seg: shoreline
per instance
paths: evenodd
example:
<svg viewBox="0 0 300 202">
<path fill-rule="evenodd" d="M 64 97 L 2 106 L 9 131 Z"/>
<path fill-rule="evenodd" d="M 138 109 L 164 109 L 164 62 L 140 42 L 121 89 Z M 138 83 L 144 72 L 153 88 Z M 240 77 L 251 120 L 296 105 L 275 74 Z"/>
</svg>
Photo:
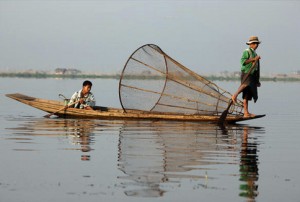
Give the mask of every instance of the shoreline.
<svg viewBox="0 0 300 202">
<path fill-rule="evenodd" d="M 62 74 L 40 73 L 26 73 L 23 72 L 19 73 L 0 73 L 0 77 L 5 78 L 41 78 L 39 79 L 46 78 L 51 78 L 72 79 L 82 78 L 91 79 L 99 79 L 97 78 L 106 79 L 115 79 L 119 80 L 120 78 L 120 74 L 112 74 L 108 75 L 104 74 L 103 75 L 95 74 Z M 241 77 L 237 76 L 222 76 L 211 75 L 207 76 L 201 76 L 208 80 L 215 81 L 239 81 Z M 275 81 L 273 82 L 280 81 L 298 82 L 300 81 L 300 77 L 269 77 L 261 76 L 260 80 L 263 81 Z M 132 79 L 160 79 L 160 77 L 154 76 L 153 77 L 145 76 L 141 75 L 141 76 L 132 75 Z"/>
</svg>

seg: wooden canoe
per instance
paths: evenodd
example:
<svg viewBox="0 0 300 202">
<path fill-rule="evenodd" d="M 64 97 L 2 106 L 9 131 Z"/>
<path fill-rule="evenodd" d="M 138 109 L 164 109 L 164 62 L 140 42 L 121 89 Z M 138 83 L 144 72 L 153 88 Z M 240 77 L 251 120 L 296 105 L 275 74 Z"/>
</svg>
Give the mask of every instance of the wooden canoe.
<svg viewBox="0 0 300 202">
<path fill-rule="evenodd" d="M 92 110 L 86 110 L 82 109 L 70 108 L 56 112 L 65 106 L 63 101 L 59 101 L 43 99 L 33 97 L 17 93 L 14 94 L 6 94 L 6 96 L 10 98 L 33 107 L 44 111 L 50 113 L 55 113 L 58 117 L 67 118 L 80 118 L 103 119 L 124 119 L 147 120 L 162 120 L 183 121 L 204 122 L 208 122 L 217 123 L 220 117 L 216 115 L 199 115 L 195 114 L 193 115 L 169 113 L 153 112 L 142 111 L 136 110 L 126 110 L 126 112 L 122 109 L 105 107 L 97 106 Z M 249 117 L 245 118 L 242 116 L 234 116 L 229 114 L 226 119 L 226 123 L 234 123 L 263 117 L 264 115 L 258 115 L 254 117 Z"/>
</svg>

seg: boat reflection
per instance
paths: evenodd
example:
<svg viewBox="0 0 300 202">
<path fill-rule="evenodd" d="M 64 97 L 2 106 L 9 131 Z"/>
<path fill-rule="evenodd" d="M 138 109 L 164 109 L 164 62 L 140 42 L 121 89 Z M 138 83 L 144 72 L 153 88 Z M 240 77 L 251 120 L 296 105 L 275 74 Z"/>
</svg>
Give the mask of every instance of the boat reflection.
<svg viewBox="0 0 300 202">
<path fill-rule="evenodd" d="M 223 128 L 213 124 L 184 122 L 126 121 L 121 121 L 78 119 L 38 119 L 28 118 L 27 122 L 22 119 L 22 124 L 16 128 L 12 128 L 15 134 L 16 141 L 29 142 L 39 141 L 32 136 L 45 136 L 56 137 L 65 143 L 63 150 L 80 151 L 80 157 L 83 162 L 91 160 L 91 152 L 95 147 L 95 139 L 99 138 L 101 134 L 113 134 L 114 138 L 118 138 L 118 144 L 112 143 L 114 151 L 118 150 L 117 167 L 122 173 L 115 176 L 121 189 L 127 196 L 148 197 L 163 197 L 166 193 L 183 187 L 193 189 L 228 190 L 234 192 L 238 189 L 238 197 L 243 197 L 250 201 L 254 201 L 258 194 L 258 183 L 259 146 L 261 142 L 260 136 L 265 133 L 263 128 L 240 125 L 229 125 Z M 39 146 L 34 144 L 16 144 L 18 151 L 31 151 Z M 98 151 L 93 154 L 97 160 Z"/>
<path fill-rule="evenodd" d="M 46 118 L 38 119 L 33 119 L 31 118 L 24 122 L 19 127 L 15 128 L 10 128 L 15 131 L 19 131 L 15 134 L 29 137 L 38 136 L 52 136 L 50 137 L 56 136 L 64 139 L 68 139 L 71 144 L 75 146 L 75 148 L 65 148 L 65 150 L 81 150 L 82 152 L 81 156 L 81 160 L 86 161 L 90 160 L 90 156 L 89 152 L 92 151 L 91 145 L 94 144 L 94 132 L 96 125 L 95 120 L 85 119 L 44 119 Z M 77 146 L 80 145 L 79 149 Z M 19 148 L 15 150 L 20 150 Z M 19 137 L 16 138 L 19 139 Z"/>
<path fill-rule="evenodd" d="M 240 196 L 246 197 L 252 199 L 256 198 L 258 185 L 256 185 L 258 178 L 258 158 L 257 151 L 258 141 L 254 138 L 249 138 L 250 134 L 264 133 L 263 128 L 258 128 L 240 125 L 234 125 L 221 128 L 218 125 L 193 123 L 147 122 L 129 122 L 124 124 L 120 132 L 118 166 L 125 175 L 119 177 L 125 190 L 125 194 L 129 196 L 148 197 L 160 197 L 171 188 L 170 186 L 176 186 L 180 187 L 183 180 L 196 181 L 198 187 L 202 187 L 206 189 L 222 189 L 222 187 L 210 186 L 207 182 L 220 177 L 218 175 L 208 174 L 217 169 L 222 169 L 222 164 L 240 166 L 240 180 L 242 183 L 240 186 Z"/>
<path fill-rule="evenodd" d="M 95 128 L 95 124 L 93 120 L 85 119 L 64 119 L 64 128 L 68 135 L 72 143 L 76 145 L 80 145 L 80 149 L 83 153 L 81 156 L 81 160 L 85 161 L 89 161 L 90 159 L 90 155 L 89 153 L 92 149 L 90 144 L 94 144 L 94 134 L 93 132 Z"/>
</svg>

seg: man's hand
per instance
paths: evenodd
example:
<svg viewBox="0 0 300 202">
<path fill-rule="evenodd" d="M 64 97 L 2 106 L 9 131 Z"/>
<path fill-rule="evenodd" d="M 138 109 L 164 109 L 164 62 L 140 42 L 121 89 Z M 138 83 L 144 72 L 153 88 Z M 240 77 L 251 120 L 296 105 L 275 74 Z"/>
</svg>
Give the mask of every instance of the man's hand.
<svg viewBox="0 0 300 202">
<path fill-rule="evenodd" d="M 259 81 L 257 84 L 257 87 L 260 87 L 261 85 L 261 83 Z"/>
<path fill-rule="evenodd" d="M 80 98 L 79 103 L 81 104 L 85 104 L 84 98 Z"/>
<path fill-rule="evenodd" d="M 262 58 L 258 55 L 253 59 L 256 61 L 260 60 Z"/>
</svg>

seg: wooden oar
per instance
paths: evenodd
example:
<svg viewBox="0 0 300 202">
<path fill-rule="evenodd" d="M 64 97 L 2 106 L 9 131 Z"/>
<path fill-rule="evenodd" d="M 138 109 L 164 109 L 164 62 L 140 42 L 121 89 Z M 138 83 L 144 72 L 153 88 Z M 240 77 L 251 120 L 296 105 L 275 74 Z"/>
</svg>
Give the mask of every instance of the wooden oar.
<svg viewBox="0 0 300 202">
<path fill-rule="evenodd" d="M 220 125 L 224 125 L 226 118 L 228 114 L 228 112 L 230 108 L 233 103 L 233 100 L 231 99 L 228 105 L 228 106 L 225 111 L 224 110 L 220 117 L 218 121 L 219 126 Z M 255 60 L 252 65 L 249 71 L 244 78 L 239 88 L 243 85 L 248 78 L 250 74 L 253 70 L 257 61 L 258 60 Z"/>
<path fill-rule="evenodd" d="M 49 118 L 53 115 L 63 110 L 68 108 L 73 105 L 77 104 L 77 103 L 81 101 L 79 100 L 73 103 L 63 107 L 63 108 L 60 109 L 55 112 L 48 114 L 44 116 L 45 118 Z"/>
</svg>

